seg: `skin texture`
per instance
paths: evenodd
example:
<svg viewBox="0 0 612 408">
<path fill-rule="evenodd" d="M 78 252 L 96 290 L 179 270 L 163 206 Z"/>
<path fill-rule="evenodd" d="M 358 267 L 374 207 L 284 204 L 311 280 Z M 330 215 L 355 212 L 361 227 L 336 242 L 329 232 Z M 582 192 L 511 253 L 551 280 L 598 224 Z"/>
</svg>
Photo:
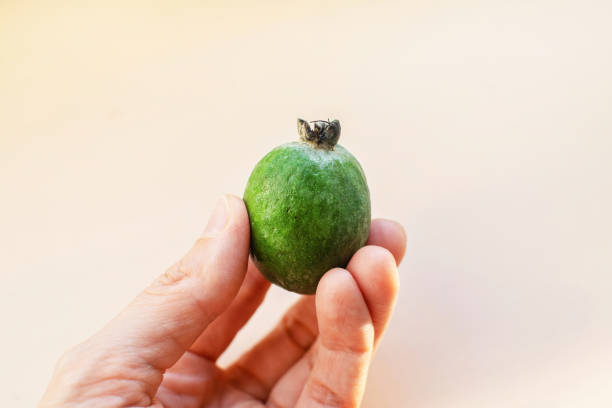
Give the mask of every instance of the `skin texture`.
<svg viewBox="0 0 612 408">
<path fill-rule="evenodd" d="M 353 254 L 364 245 L 368 237 L 370 222 L 370 202 L 369 191 L 364 173 L 358 161 L 343 146 L 337 145 L 332 149 L 317 148 L 308 143 L 296 142 L 279 146 L 266 155 L 255 167 L 248 181 L 244 196 L 250 219 L 251 229 L 251 250 L 255 264 L 264 276 L 272 282 L 288 290 L 304 294 L 314 294 L 321 276 L 333 267 L 345 267 Z"/>
<path fill-rule="evenodd" d="M 92 337 L 65 353 L 58 362 L 50 384 L 40 403 L 39 408 L 60 407 L 164 407 L 168 408 L 237 407 L 244 408 L 267 407 L 357 407 L 360 403 L 370 360 L 391 315 L 398 289 L 397 266 L 405 251 L 405 233 L 399 224 L 386 220 L 373 220 L 368 245 L 357 251 L 345 269 L 334 268 L 322 278 L 315 296 L 302 296 L 271 332 L 225 370 L 215 362 L 262 302 L 270 285 L 249 260 L 249 221 L 243 201 L 236 197 L 226 196 L 218 204 L 203 235 L 182 259 L 161 275 L 116 317 Z"/>
</svg>

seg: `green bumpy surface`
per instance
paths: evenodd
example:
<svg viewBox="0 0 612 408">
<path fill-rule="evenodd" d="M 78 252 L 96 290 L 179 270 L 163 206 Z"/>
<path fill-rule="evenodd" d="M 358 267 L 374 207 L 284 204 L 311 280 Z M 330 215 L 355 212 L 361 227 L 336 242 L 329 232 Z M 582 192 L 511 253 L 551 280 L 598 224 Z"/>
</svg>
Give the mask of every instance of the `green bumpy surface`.
<svg viewBox="0 0 612 408">
<path fill-rule="evenodd" d="M 352 154 L 338 144 L 333 150 L 317 149 L 305 143 L 294 142 L 279 146 L 266 155 L 256 166 L 250 176 L 244 194 L 251 225 L 251 251 L 255 264 L 263 275 L 273 283 L 293 292 L 308 294 L 315 293 L 318 282 L 324 273 L 333 267 L 345 267 L 353 254 L 366 243 L 369 231 L 371 213 L 369 191 L 364 173 L 359 163 Z"/>
</svg>

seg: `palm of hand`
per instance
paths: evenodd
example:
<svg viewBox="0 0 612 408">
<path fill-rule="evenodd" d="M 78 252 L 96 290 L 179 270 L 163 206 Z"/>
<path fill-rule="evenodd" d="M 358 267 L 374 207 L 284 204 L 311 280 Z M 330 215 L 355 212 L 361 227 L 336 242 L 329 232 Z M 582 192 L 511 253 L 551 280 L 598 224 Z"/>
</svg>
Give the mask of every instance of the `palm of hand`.
<svg viewBox="0 0 612 408">
<path fill-rule="evenodd" d="M 241 201 L 231 197 L 226 202 L 226 210 L 230 215 L 222 230 L 199 240 L 191 251 L 134 300 L 124 311 L 97 334 L 68 353 L 61 359 L 40 407 L 72 406 L 147 407 L 185 408 L 196 407 L 288 407 L 301 406 L 352 407 L 359 406 L 372 353 L 390 317 L 397 291 L 397 263 L 402 257 L 405 245 L 403 230 L 395 223 L 381 220 L 373 222 L 368 245 L 354 255 L 346 270 L 337 268 L 326 273 L 320 283 L 315 296 L 303 296 L 285 315 L 272 331 L 228 368 L 221 369 L 215 362 L 264 299 L 269 284 L 248 260 L 248 219 Z"/>
</svg>

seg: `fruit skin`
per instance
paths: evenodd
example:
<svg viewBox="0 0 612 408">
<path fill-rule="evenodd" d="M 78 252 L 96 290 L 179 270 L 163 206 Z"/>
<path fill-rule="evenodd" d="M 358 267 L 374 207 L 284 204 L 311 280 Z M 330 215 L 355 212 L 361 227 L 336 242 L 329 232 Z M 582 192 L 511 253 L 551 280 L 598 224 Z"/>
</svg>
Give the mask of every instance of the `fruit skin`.
<svg viewBox="0 0 612 408">
<path fill-rule="evenodd" d="M 248 181 L 244 194 L 244 199 L 249 214 L 251 229 L 251 252 L 256 266 L 268 280 L 290 291 L 305 294 L 315 293 L 318 282 L 324 273 L 333 267 L 345 267 L 353 254 L 366 243 L 369 232 L 371 211 L 369 191 L 364 173 L 356 158 L 339 144 L 324 150 L 306 142 L 295 142 L 279 146 L 266 155 L 255 167 Z"/>
</svg>

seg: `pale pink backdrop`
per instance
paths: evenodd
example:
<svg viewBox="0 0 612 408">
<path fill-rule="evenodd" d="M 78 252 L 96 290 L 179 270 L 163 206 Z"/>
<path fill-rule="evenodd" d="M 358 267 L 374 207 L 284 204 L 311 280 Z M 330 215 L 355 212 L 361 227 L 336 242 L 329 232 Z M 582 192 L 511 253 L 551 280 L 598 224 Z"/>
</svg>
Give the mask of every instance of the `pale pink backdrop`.
<svg viewBox="0 0 612 408">
<path fill-rule="evenodd" d="M 274 146 L 295 139 L 295 118 L 340 118 L 343 130 L 340 142 L 361 160 L 371 187 L 374 215 L 399 219 L 408 231 L 408 251 L 401 269 L 401 292 L 396 312 L 372 366 L 364 407 L 600 407 L 612 405 L 612 234 L 612 29 L 610 1 L 532 1 L 289 2 L 2 0 L 0 6 L 0 295 L 1 333 L 0 406 L 29 408 L 37 402 L 62 351 L 103 325 L 144 286 L 186 251 L 200 232 L 217 196 L 226 192 L 240 195 L 254 163 Z M 269 327 L 295 296 L 274 288 L 263 307 L 221 361 L 228 362 Z"/>
</svg>

